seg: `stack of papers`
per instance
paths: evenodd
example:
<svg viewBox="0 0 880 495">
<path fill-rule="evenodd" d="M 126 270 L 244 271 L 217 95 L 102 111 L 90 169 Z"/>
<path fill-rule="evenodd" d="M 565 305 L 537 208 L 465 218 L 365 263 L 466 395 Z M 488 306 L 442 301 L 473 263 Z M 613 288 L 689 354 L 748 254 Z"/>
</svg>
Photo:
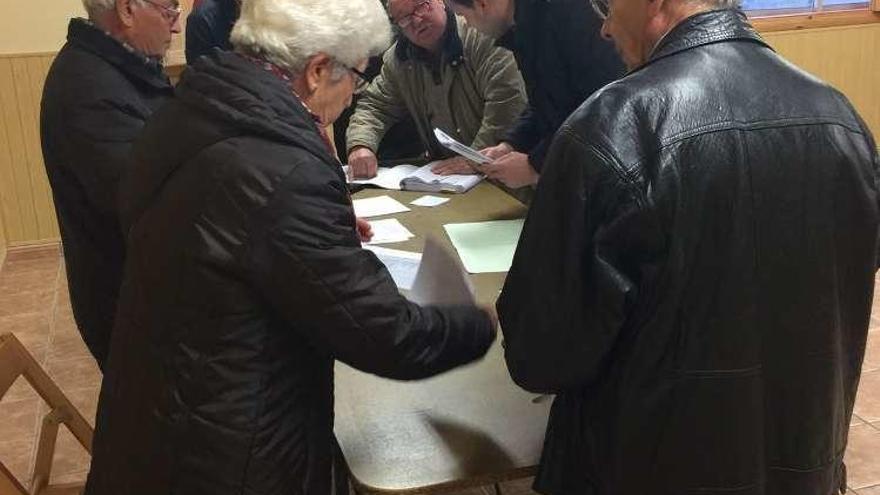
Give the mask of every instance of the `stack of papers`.
<svg viewBox="0 0 880 495">
<path fill-rule="evenodd" d="M 480 273 L 503 272 L 509 271 L 517 244 L 522 230 L 524 219 L 515 220 L 495 221 L 471 223 L 449 224 L 443 226 L 457 251 L 465 267 L 469 273 Z"/>
<path fill-rule="evenodd" d="M 396 219 L 385 219 L 369 222 L 373 232 L 373 238 L 366 244 L 370 245 L 391 243 L 404 242 L 414 237 L 414 234 L 404 226 Z"/>
<path fill-rule="evenodd" d="M 377 197 L 353 200 L 353 204 L 354 212 L 357 217 L 364 218 L 379 216 L 409 211 L 411 209 L 387 195 Z"/>
<path fill-rule="evenodd" d="M 433 162 L 421 167 L 406 164 L 388 168 L 383 166 L 378 169 L 376 177 L 369 179 L 359 179 L 351 180 L 352 184 L 373 185 L 384 189 L 395 190 L 403 190 L 427 192 L 442 192 L 461 193 L 466 192 L 484 180 L 482 175 L 451 175 L 441 176 L 432 172 L 431 168 L 437 162 Z"/>
</svg>

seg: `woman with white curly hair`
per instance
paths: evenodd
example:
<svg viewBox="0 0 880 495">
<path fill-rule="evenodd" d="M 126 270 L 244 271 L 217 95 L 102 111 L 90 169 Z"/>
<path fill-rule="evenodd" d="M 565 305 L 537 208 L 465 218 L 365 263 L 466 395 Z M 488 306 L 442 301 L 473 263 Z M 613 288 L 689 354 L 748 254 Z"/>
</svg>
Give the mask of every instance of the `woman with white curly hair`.
<svg viewBox="0 0 880 495">
<path fill-rule="evenodd" d="M 431 376 L 482 357 L 496 336 L 491 311 L 471 306 L 421 307 L 403 298 L 383 265 L 360 245 L 369 228 L 357 226 L 342 170 L 323 131 L 349 103 L 367 57 L 383 50 L 389 41 L 389 24 L 378 0 L 246 0 L 231 39 L 236 50 L 202 57 L 185 72 L 174 100 L 153 115 L 135 149 L 135 166 L 122 191 L 123 224 L 128 246 L 125 275 L 100 398 L 91 469 L 86 490 L 88 495 L 255 495 L 328 494 L 332 492 L 333 436 L 333 368 L 335 359 L 376 375 L 407 380 Z"/>
</svg>

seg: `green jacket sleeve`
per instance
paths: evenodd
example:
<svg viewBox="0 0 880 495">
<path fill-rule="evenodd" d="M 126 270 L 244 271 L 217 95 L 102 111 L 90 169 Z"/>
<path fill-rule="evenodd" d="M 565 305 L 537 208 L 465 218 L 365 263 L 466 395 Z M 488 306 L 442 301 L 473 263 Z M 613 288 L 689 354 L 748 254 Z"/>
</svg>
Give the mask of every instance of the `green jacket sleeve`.
<svg viewBox="0 0 880 495">
<path fill-rule="evenodd" d="M 476 70 L 476 78 L 477 88 L 485 103 L 482 122 L 471 146 L 478 149 L 499 144 L 527 105 L 527 99 L 522 78 L 512 53 L 506 49 L 495 46 L 493 40 L 475 32 L 467 32 L 467 43 L 473 43 L 472 62 Z"/>
<path fill-rule="evenodd" d="M 407 109 L 395 75 L 397 63 L 393 58 L 394 51 L 393 46 L 386 54 L 381 72 L 373 81 L 357 103 L 356 109 L 350 121 L 346 136 L 346 152 L 350 152 L 355 146 L 364 146 L 376 152 L 381 141 L 388 129 L 407 115 Z"/>
</svg>

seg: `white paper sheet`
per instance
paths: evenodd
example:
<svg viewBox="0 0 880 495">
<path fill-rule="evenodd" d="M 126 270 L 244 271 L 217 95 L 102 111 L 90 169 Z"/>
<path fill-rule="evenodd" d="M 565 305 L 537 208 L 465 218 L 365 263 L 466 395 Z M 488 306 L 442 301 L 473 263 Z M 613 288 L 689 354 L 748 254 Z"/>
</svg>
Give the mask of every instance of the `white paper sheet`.
<svg viewBox="0 0 880 495">
<path fill-rule="evenodd" d="M 388 270 L 399 289 L 406 290 L 410 290 L 417 275 L 420 264 L 423 254 L 412 252 L 385 248 L 377 246 L 365 246 L 365 249 L 372 251 L 385 266 Z"/>
<path fill-rule="evenodd" d="M 434 128 L 434 133 L 440 144 L 452 151 L 477 164 L 482 164 L 491 163 L 492 160 L 473 149 L 457 141 L 446 133 L 438 128 Z"/>
<path fill-rule="evenodd" d="M 435 207 L 443 204 L 449 201 L 449 198 L 445 198 L 436 196 L 425 195 L 409 203 L 412 205 L 426 207 Z"/>
<path fill-rule="evenodd" d="M 385 215 L 409 211 L 410 209 L 396 200 L 387 195 L 377 197 L 354 200 L 353 205 L 356 216 L 363 218 Z"/>
<path fill-rule="evenodd" d="M 365 244 L 370 245 L 391 243 L 407 241 L 415 236 L 410 231 L 396 219 L 389 219 L 379 220 L 370 222 L 373 233 L 371 241 Z"/>
<path fill-rule="evenodd" d="M 408 296 L 410 300 L 419 304 L 445 305 L 458 304 L 474 304 L 475 299 L 473 288 L 461 264 L 456 256 L 448 251 L 435 238 L 427 237 L 421 263 L 410 293 Z"/>
</svg>

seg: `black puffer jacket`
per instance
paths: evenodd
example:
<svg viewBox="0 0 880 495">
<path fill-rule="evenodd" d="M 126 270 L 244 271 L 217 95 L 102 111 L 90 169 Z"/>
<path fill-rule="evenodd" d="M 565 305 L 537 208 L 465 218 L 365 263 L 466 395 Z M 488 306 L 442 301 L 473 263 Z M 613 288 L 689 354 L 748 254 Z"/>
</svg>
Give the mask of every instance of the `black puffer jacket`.
<svg viewBox="0 0 880 495">
<path fill-rule="evenodd" d="M 131 167 L 131 147 L 152 112 L 172 96 L 173 89 L 159 64 L 136 53 L 83 19 L 73 19 L 69 24 L 68 40 L 55 59 L 46 80 L 41 107 L 41 133 L 43 157 L 51 186 L 63 244 L 72 307 L 78 327 L 89 349 L 102 367 L 106 359 L 124 261 L 124 243 L 119 224 L 117 198 L 120 179 Z"/>
<path fill-rule="evenodd" d="M 487 315 L 475 307 L 418 307 L 402 298 L 384 266 L 371 253 L 362 249 L 355 232 L 354 218 L 340 165 L 329 153 L 312 119 L 281 79 L 234 53 L 218 52 L 195 62 L 185 73 L 174 100 L 153 116 L 136 148 L 136 164 L 123 208 L 129 231 L 126 269 L 108 365 L 101 393 L 92 464 L 87 490 L 88 495 L 220 495 L 329 494 L 333 415 L 333 364 L 335 358 L 367 372 L 399 379 L 416 379 L 433 375 L 482 357 L 495 336 Z"/>
<path fill-rule="evenodd" d="M 737 11 L 721 10 L 692 16 L 668 34 L 645 65 L 599 91 L 566 122 L 551 148 L 499 305 L 509 370 L 517 383 L 532 391 L 558 394 L 551 413 L 537 486 L 543 493 L 621 495 L 830 495 L 846 484 L 843 457 L 869 322 L 878 244 L 878 165 L 875 142 L 844 96 L 775 55 Z"/>
<path fill-rule="evenodd" d="M 624 67 L 612 44 L 601 36 L 601 21 L 593 11 L 588 0 L 515 0 L 515 25 L 498 40 L 497 44 L 513 52 L 525 83 L 529 104 L 505 139 L 518 151 L 528 153 L 530 163 L 535 170 L 541 171 L 545 155 L 555 133 L 568 116 L 595 91 L 624 74 Z"/>
</svg>

